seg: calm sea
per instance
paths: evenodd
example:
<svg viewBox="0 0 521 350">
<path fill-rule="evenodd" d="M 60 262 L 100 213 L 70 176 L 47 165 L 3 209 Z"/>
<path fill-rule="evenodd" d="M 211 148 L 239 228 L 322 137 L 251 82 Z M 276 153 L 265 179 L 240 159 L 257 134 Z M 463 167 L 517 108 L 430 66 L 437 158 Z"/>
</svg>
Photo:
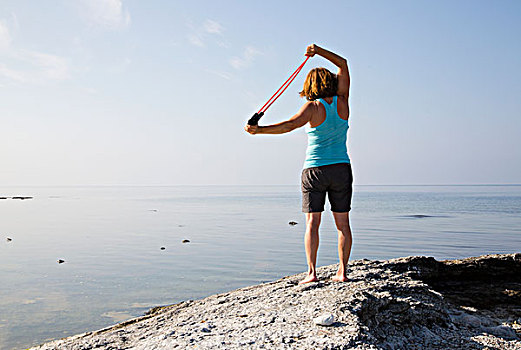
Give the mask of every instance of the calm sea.
<svg viewBox="0 0 521 350">
<path fill-rule="evenodd" d="M 165 187 L 0 187 L 0 196 L 34 196 L 31 200 L 0 199 L 0 349 L 21 349 L 49 340 L 103 327 L 142 314 L 151 307 L 202 297 L 306 271 L 303 243 L 304 217 L 300 210 L 300 192 L 297 186 L 181 186 Z M 498 186 L 356 186 L 353 200 L 352 223 L 354 238 L 351 259 L 383 259 L 413 255 L 428 255 L 440 259 L 458 258 L 494 253 L 521 252 L 521 185 Z M 318 265 L 336 263 L 336 233 L 330 213 L 326 212 L 323 220 Z M 289 226 L 288 221 L 296 221 L 299 225 Z"/>
</svg>

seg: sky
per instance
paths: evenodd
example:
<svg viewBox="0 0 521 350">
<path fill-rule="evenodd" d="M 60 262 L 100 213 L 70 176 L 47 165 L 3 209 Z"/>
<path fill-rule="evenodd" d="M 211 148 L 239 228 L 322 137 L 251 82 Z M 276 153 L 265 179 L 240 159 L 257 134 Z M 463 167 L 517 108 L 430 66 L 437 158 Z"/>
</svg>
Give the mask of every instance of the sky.
<svg viewBox="0 0 521 350">
<path fill-rule="evenodd" d="M 521 1 L 331 1 L 320 4 L 309 1 L 224 1 L 54 0 L 46 1 L 0 0 L 0 184 L 6 186 L 39 185 L 299 185 L 307 140 L 303 128 L 284 135 L 248 135 L 243 129 L 245 123 L 304 60 L 305 47 L 313 42 L 347 58 L 351 74 L 349 148 L 356 184 L 521 184 Z M 279 122 L 293 116 L 305 101 L 298 96 L 306 74 L 313 67 L 335 68 L 331 63 L 315 55 L 294 82 L 261 120 L 260 125 Z"/>
</svg>

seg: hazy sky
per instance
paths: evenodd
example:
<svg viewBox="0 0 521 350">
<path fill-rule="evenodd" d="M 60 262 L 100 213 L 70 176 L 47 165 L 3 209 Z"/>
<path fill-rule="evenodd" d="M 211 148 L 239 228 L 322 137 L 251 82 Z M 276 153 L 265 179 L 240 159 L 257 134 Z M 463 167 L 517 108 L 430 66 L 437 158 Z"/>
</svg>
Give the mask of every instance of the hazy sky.
<svg viewBox="0 0 521 350">
<path fill-rule="evenodd" d="M 434 184 L 521 183 L 521 1 L 329 1 L 326 6 L 310 1 L 218 1 L 60 0 L 52 1 L 0 0 L 0 185 L 148 184 L 298 184 L 307 141 L 303 129 L 281 136 L 247 135 L 242 126 L 303 60 L 306 45 L 316 43 L 347 57 L 352 75 L 349 147 L 357 184 Z M 334 67 L 317 56 L 312 58 L 287 92 L 274 105 L 260 123 L 274 123 L 292 116 L 305 101 L 298 97 L 306 72 L 314 66 Z"/>
</svg>

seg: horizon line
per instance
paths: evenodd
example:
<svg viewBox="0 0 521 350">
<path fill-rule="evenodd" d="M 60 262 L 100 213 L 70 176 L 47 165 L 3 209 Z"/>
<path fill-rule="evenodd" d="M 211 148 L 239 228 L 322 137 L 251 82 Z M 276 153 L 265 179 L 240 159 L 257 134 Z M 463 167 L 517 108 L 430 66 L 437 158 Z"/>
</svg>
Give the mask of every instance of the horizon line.
<svg viewBox="0 0 521 350">
<path fill-rule="evenodd" d="M 256 187 L 267 186 L 299 186 L 299 184 L 293 184 L 72 184 L 68 185 L 46 184 L 24 184 L 2 185 L 0 188 L 5 187 L 179 187 L 183 186 L 187 187 L 214 186 L 234 186 L 241 187 L 252 186 Z M 423 186 L 427 187 L 431 186 L 435 187 L 448 186 L 521 186 L 521 183 L 472 183 L 468 184 L 462 183 L 449 183 L 445 184 L 354 184 L 354 186 L 401 186 L 406 187 L 419 186 Z"/>
</svg>

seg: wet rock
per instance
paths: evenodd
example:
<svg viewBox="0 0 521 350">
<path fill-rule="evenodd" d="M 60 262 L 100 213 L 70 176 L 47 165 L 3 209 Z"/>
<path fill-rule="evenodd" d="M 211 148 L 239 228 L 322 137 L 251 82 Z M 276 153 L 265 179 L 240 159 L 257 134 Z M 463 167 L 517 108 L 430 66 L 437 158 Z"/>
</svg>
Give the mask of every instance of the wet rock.
<svg viewBox="0 0 521 350">
<path fill-rule="evenodd" d="M 65 260 L 60 259 L 56 261 L 58 262 L 56 263 L 61 264 L 65 262 Z"/>
<path fill-rule="evenodd" d="M 0 200 L 4 199 L 8 199 L 8 197 L 0 197 Z"/>
<path fill-rule="evenodd" d="M 484 327 L 482 328 L 484 332 L 503 338 L 510 340 L 513 339 L 517 339 L 516 332 L 514 329 L 508 326 L 504 325 L 499 325 L 501 326 L 491 327 Z"/>
<path fill-rule="evenodd" d="M 190 240 L 186 239 L 182 240 L 182 243 L 190 243 Z"/>
<path fill-rule="evenodd" d="M 477 328 L 481 326 L 481 322 L 480 318 L 472 315 L 468 315 L 464 314 L 466 315 L 461 316 L 459 320 L 458 321 L 464 325 L 466 325 L 470 327 L 474 327 Z"/>
<path fill-rule="evenodd" d="M 298 223 L 294 221 L 290 221 L 288 224 L 292 226 L 294 226 L 298 224 Z"/>
<path fill-rule="evenodd" d="M 6 240 L 7 242 L 11 242 L 13 240 L 11 238 L 7 237 Z"/>
<path fill-rule="evenodd" d="M 165 250 L 167 248 L 165 247 L 161 247 L 160 250 Z"/>
<path fill-rule="evenodd" d="M 12 199 L 24 200 L 29 199 L 33 199 L 33 197 L 25 196 L 14 196 L 16 197 L 12 197 Z"/>
</svg>

